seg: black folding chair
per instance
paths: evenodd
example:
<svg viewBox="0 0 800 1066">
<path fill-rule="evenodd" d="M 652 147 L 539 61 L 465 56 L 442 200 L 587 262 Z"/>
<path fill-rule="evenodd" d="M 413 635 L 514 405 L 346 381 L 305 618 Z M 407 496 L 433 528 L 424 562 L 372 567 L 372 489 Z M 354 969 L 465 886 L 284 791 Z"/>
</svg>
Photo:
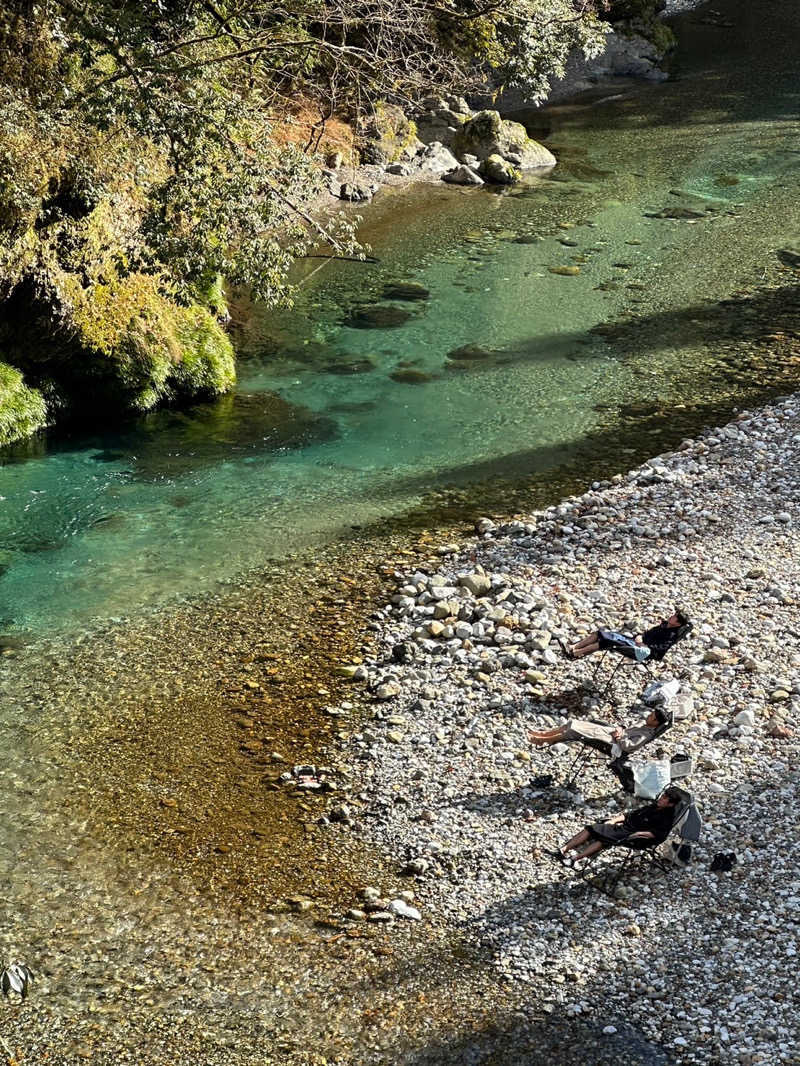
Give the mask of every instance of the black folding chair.
<svg viewBox="0 0 800 1066">
<path fill-rule="evenodd" d="M 597 679 L 601 673 L 607 654 L 614 654 L 619 656 L 619 660 L 613 668 L 605 682 L 599 697 L 601 707 L 606 701 L 611 702 L 614 682 L 621 669 L 628 665 L 635 667 L 642 667 L 647 674 L 651 676 L 651 668 L 655 663 L 660 663 L 673 648 L 690 633 L 694 625 L 690 622 L 675 628 L 675 635 L 670 644 L 662 648 L 651 648 L 649 656 L 645 660 L 640 660 L 627 656 L 621 651 L 612 648 L 604 649 L 599 658 L 592 673 L 590 684 L 593 688 L 598 688 Z"/>
<path fill-rule="evenodd" d="M 664 835 L 655 839 L 644 847 L 626 848 L 626 853 L 621 862 L 615 864 L 611 861 L 603 863 L 604 869 L 596 873 L 592 869 L 594 862 L 612 849 L 606 848 L 601 851 L 585 865 L 576 869 L 577 876 L 588 887 L 594 888 L 613 899 L 620 883 L 627 877 L 643 868 L 648 871 L 654 869 L 665 876 L 688 865 L 691 849 L 699 840 L 702 828 L 702 822 L 691 793 L 679 788 L 683 796 L 675 807 L 672 823 Z M 669 841 L 670 847 L 666 855 L 659 850 Z M 616 846 L 627 847 L 623 844 Z"/>
<path fill-rule="evenodd" d="M 609 753 L 602 741 L 585 740 L 581 744 L 581 749 L 571 763 L 561 788 L 571 791 L 588 766 L 594 759 L 592 752 L 596 750 L 607 756 Z M 633 793 L 633 775 L 628 765 L 629 753 L 624 753 L 607 762 L 607 767 L 618 779 L 625 790 Z M 672 715 L 655 730 L 649 740 L 633 751 L 638 752 L 651 744 L 665 733 L 673 724 Z"/>
</svg>

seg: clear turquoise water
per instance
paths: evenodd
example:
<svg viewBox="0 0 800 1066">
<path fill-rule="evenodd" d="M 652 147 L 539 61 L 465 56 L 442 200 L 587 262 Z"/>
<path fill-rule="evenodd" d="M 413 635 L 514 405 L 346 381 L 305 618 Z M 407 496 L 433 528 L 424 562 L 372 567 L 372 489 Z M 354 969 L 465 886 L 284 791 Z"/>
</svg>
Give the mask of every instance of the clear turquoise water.
<svg viewBox="0 0 800 1066">
<path fill-rule="evenodd" d="M 791 47 L 772 49 L 769 69 L 745 63 L 751 31 L 746 19 L 740 31 L 694 30 L 692 49 L 678 63 L 684 79 L 664 86 L 620 85 L 604 103 L 566 105 L 532 119 L 545 129 L 562 162 L 551 178 L 535 178 L 506 194 L 437 187 L 381 194 L 363 227 L 378 264 L 332 263 L 303 284 L 295 310 L 275 316 L 257 310 L 239 336 L 242 352 L 238 395 L 256 399 L 232 408 L 229 400 L 188 412 L 153 415 L 120 431 L 40 441 L 24 455 L 8 455 L 0 473 L 0 631 L 44 632 L 73 626 L 95 617 L 113 617 L 209 588 L 218 580 L 412 507 L 433 487 L 454 483 L 468 485 L 494 473 L 513 478 L 570 463 L 587 436 L 609 428 L 607 411 L 639 402 L 679 403 L 708 387 L 703 306 L 761 278 L 776 248 L 800 235 L 796 189 L 799 170 L 796 69 Z M 392 304 L 411 313 L 410 321 L 396 328 L 358 329 L 346 324 L 353 308 L 381 301 L 385 282 L 413 279 L 430 289 L 429 300 Z M 305 410 L 305 422 L 286 440 L 259 406 L 257 397 L 274 393 Z M 588 330 L 622 315 L 642 325 L 638 351 L 624 353 Z M 467 343 L 496 350 L 491 360 L 451 367 L 445 353 Z M 653 219 L 647 214 L 676 204 L 713 209 L 700 222 Z M 328 372 L 330 364 L 368 359 L 373 369 L 345 376 Z M 423 371 L 431 379 L 415 385 L 391 379 L 398 368 Z M 578 264 L 580 276 L 555 275 L 548 268 Z M 719 64 L 720 33 L 728 35 L 724 65 Z M 611 448 L 610 467 L 626 466 Z"/>
</svg>

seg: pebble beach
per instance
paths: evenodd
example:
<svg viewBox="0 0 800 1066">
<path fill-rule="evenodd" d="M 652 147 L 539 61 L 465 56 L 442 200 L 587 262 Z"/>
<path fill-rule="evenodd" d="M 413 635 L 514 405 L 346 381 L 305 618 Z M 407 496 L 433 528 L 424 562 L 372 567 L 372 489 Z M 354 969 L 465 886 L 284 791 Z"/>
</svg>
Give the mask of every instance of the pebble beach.
<svg viewBox="0 0 800 1066">
<path fill-rule="evenodd" d="M 800 546 L 796 534 L 800 505 L 800 399 L 793 397 L 748 413 L 632 470 L 539 512 L 498 523 L 481 518 L 474 541 L 439 546 L 441 565 L 396 574 L 397 591 L 371 621 L 378 648 L 355 672 L 370 688 L 372 707 L 348 754 L 360 769 L 361 788 L 343 815 L 370 844 L 386 851 L 414 894 L 412 919 L 456 929 L 486 952 L 486 964 L 538 1014 L 590 1021 L 609 1051 L 640 1041 L 678 1064 L 798 1062 L 794 977 L 800 902 L 795 860 L 800 752 L 795 724 L 800 703 Z M 612 899 L 597 892 L 546 855 L 583 825 L 616 814 L 629 802 L 599 756 L 573 792 L 536 785 L 543 774 L 562 780 L 575 750 L 530 748 L 526 733 L 578 715 L 625 725 L 641 720 L 637 698 L 648 679 L 638 669 L 623 670 L 613 707 L 600 706 L 590 680 L 596 659 L 571 663 L 561 655 L 556 639 L 574 640 L 604 624 L 636 632 L 682 606 L 695 629 L 652 673 L 680 682 L 673 727 L 660 742 L 666 754 L 691 754 L 694 769 L 687 781 L 705 823 L 689 869 L 633 875 Z M 731 871 L 710 872 L 713 856 L 735 853 Z M 373 913 L 385 905 L 380 884 L 364 894 Z"/>
<path fill-rule="evenodd" d="M 800 901 L 793 848 L 797 824 L 798 742 L 795 724 L 800 696 L 798 509 L 800 397 L 765 406 L 537 513 L 480 519 L 474 537 L 440 543 L 427 533 L 414 550 L 388 542 L 308 568 L 306 596 L 283 603 L 275 580 L 268 597 L 257 578 L 189 610 L 177 608 L 64 643 L 6 651 L 2 687 L 16 759 L 4 772 L 13 785 L 16 850 L 2 865 L 10 921 L 2 936 L 4 960 L 29 962 L 36 976 L 26 1003 L 8 1002 L 1 1033 L 17 1058 L 75 1064 L 352 1066 L 356 1062 L 404 1066 L 450 1063 L 653 1064 L 798 1062 L 794 970 Z M 595 660 L 567 662 L 557 646 L 605 624 L 637 632 L 677 605 L 691 615 L 695 630 L 653 673 L 681 684 L 663 751 L 691 755 L 695 768 L 688 780 L 705 824 L 689 869 L 635 874 L 609 899 L 546 854 L 585 824 L 616 814 L 631 802 L 598 757 L 575 792 L 540 785 L 543 775 L 562 780 L 573 756 L 569 748 L 531 749 L 527 731 L 574 716 L 637 724 L 645 676 L 633 668 L 622 673 L 614 708 L 599 706 L 590 682 Z M 729 871 L 710 871 L 717 853 L 736 856 Z"/>
</svg>

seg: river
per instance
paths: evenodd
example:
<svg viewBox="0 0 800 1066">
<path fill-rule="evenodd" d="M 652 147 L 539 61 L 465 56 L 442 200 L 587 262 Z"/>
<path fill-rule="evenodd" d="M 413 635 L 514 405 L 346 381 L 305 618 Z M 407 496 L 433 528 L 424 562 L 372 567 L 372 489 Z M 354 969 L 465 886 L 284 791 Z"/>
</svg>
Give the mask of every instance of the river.
<svg viewBox="0 0 800 1066">
<path fill-rule="evenodd" d="M 797 387 L 796 355 L 781 340 L 790 334 L 794 275 L 775 254 L 800 242 L 800 77 L 794 4 L 726 1 L 677 20 L 681 46 L 667 84 L 611 83 L 586 98 L 520 116 L 558 153 L 558 169 L 506 190 L 427 187 L 382 193 L 365 212 L 362 234 L 378 263 L 332 263 L 302 282 L 294 311 L 273 315 L 257 309 L 239 325 L 240 379 L 236 396 L 186 412 L 161 412 L 114 431 L 42 439 L 6 454 L 0 472 L 0 616 L 6 816 L 0 874 L 8 915 L 1 942 L 6 958 L 23 955 L 45 975 L 32 1005 L 11 1018 L 12 1039 L 55 1062 L 197 1062 L 205 1047 L 238 1063 L 265 1062 L 261 1052 L 303 1046 L 307 1036 L 351 1055 L 390 1061 L 399 1030 L 413 1046 L 426 1026 L 390 1017 L 398 971 L 383 940 L 359 962 L 274 906 L 294 887 L 329 901 L 381 867 L 381 858 L 317 839 L 312 808 L 288 813 L 264 782 L 273 749 L 301 762 L 334 737 L 319 708 L 340 691 L 330 669 L 340 656 L 357 654 L 362 610 L 380 587 L 380 559 L 407 538 L 430 538 L 480 514 L 514 510 L 625 468 L 737 408 Z M 427 974 L 408 993 L 427 996 L 437 1017 L 467 992 L 444 977 L 461 949 L 440 932 Z M 402 324 L 365 329 L 358 313 L 370 306 L 399 308 Z M 403 281 L 424 287 L 425 300 L 384 299 L 386 287 Z M 426 939 L 410 934 L 397 951 L 407 974 Z M 277 695 L 255 670 L 274 663 L 284 679 Z M 476 988 L 488 980 L 475 959 L 461 964 Z M 466 344 L 484 349 L 479 358 L 447 358 Z M 370 998 L 390 1021 L 371 1030 Z M 248 684 L 261 693 L 258 712 L 247 701 Z"/>
</svg>

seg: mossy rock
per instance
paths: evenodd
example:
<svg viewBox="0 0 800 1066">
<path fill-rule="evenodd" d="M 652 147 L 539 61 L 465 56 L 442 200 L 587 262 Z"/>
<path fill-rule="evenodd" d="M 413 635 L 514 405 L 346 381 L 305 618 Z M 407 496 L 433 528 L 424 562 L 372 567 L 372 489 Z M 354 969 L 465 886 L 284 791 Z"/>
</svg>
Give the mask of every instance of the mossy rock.
<svg viewBox="0 0 800 1066">
<path fill-rule="evenodd" d="M 43 389 L 61 405 L 65 415 L 96 419 L 99 413 L 146 412 L 163 403 L 208 399 L 230 390 L 236 380 L 233 347 L 214 315 L 198 304 L 183 307 L 167 298 L 160 290 L 158 279 L 149 275 L 133 274 L 85 290 L 72 275 L 65 277 L 58 295 L 42 295 L 33 283 L 20 284 L 2 308 L 0 339 L 11 363 L 23 370 L 29 383 Z"/>
<path fill-rule="evenodd" d="M 46 426 L 48 418 L 47 406 L 43 396 L 37 390 L 27 387 L 21 373 L 13 367 L 0 363 L 0 445 L 4 446 L 29 437 Z"/>
<path fill-rule="evenodd" d="M 373 112 L 364 122 L 358 139 L 357 146 L 361 162 L 371 164 L 385 164 L 397 161 L 407 152 L 411 150 L 417 139 L 417 126 L 413 120 L 409 120 L 400 106 L 379 102 L 375 107 Z"/>
<path fill-rule="evenodd" d="M 461 159 L 467 154 L 477 156 L 481 161 L 497 155 L 524 169 L 550 167 L 555 165 L 556 159 L 547 148 L 528 137 L 525 127 L 519 123 L 502 119 L 498 111 L 486 110 L 477 113 L 456 132 L 453 141 L 453 151 Z"/>
<path fill-rule="evenodd" d="M 496 184 L 509 185 L 517 183 L 521 177 L 521 171 L 510 162 L 498 154 L 493 154 L 482 161 L 479 167 L 479 174 L 485 181 Z"/>
</svg>

